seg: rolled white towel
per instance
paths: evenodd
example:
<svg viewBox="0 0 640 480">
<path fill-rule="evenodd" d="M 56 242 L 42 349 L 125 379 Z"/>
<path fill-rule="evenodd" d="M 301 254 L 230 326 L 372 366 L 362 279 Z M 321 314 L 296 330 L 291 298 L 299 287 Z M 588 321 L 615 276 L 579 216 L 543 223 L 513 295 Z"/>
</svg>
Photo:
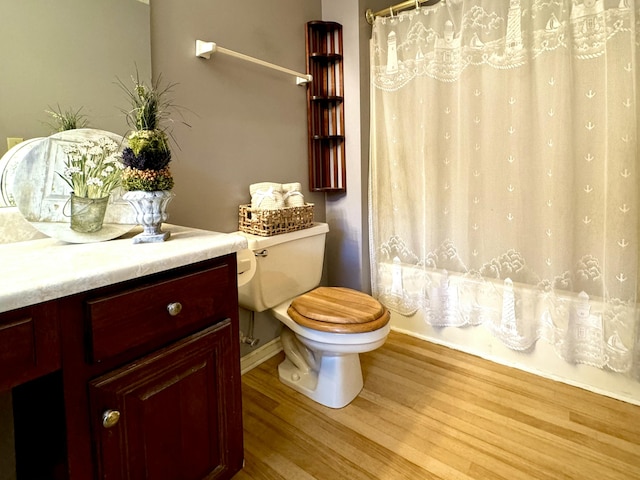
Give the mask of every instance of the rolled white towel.
<svg viewBox="0 0 640 480">
<path fill-rule="evenodd" d="M 256 190 L 254 194 L 253 192 L 251 205 L 253 209 L 271 210 L 284 208 L 285 207 L 282 190 L 276 190 L 272 187 L 269 187 L 265 190 Z"/>
<path fill-rule="evenodd" d="M 281 183 L 271 182 L 261 182 L 255 183 L 250 185 L 249 189 L 250 191 L 250 195 L 253 196 L 256 192 L 261 191 L 268 191 L 271 187 L 275 191 L 283 192 L 283 188 Z"/>
<path fill-rule="evenodd" d="M 305 202 L 304 197 L 300 190 L 301 190 L 301 184 L 297 182 L 292 183 L 282 184 L 282 189 L 284 193 L 283 198 L 286 207 L 305 206 Z"/>
</svg>

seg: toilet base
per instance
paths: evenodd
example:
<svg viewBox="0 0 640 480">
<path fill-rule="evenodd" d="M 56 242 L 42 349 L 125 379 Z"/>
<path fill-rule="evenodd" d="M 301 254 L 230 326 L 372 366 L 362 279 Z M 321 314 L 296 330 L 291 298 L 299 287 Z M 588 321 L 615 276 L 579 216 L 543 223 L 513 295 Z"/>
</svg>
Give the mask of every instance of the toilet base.
<svg viewBox="0 0 640 480">
<path fill-rule="evenodd" d="M 332 355 L 327 353 L 321 357 L 318 371 L 309 369 L 305 371 L 300 369 L 287 357 L 278 367 L 279 377 L 283 383 L 315 401 L 330 408 L 341 408 L 347 405 L 359 394 L 363 387 L 363 377 L 358 353 Z"/>
</svg>

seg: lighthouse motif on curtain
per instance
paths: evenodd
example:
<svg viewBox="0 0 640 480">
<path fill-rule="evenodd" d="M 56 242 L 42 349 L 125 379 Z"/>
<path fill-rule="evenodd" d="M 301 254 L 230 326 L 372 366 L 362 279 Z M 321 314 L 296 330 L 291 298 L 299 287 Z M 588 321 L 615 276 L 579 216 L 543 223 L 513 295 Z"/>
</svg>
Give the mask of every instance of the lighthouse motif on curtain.
<svg viewBox="0 0 640 480">
<path fill-rule="evenodd" d="M 443 270 L 439 284 L 433 287 L 429 288 L 429 304 L 427 314 L 427 322 L 434 326 L 463 326 L 464 320 L 460 314 L 458 290 L 456 286 L 450 284 L 448 271 Z"/>
<path fill-rule="evenodd" d="M 515 350 L 526 350 L 530 345 L 527 341 L 521 327 L 518 314 L 520 303 L 516 297 L 513 282 L 510 278 L 505 278 L 503 287 L 502 304 L 500 324 L 495 333 L 506 345 Z"/>
<path fill-rule="evenodd" d="M 521 18 L 522 14 L 521 9 L 520 0 L 510 0 L 510 7 L 508 13 L 506 44 L 506 53 L 510 54 L 523 48 L 521 24 Z"/>
<path fill-rule="evenodd" d="M 387 50 L 388 54 L 387 59 L 386 74 L 394 74 L 398 72 L 397 44 L 396 36 L 395 32 L 390 32 L 388 36 L 387 44 L 388 48 Z"/>
<path fill-rule="evenodd" d="M 510 0 L 506 21 L 506 32 L 504 38 L 499 41 L 494 42 L 490 42 L 491 47 L 480 42 L 478 37 L 472 38 L 471 43 L 472 51 L 491 52 L 488 58 L 490 64 L 499 68 L 514 68 L 523 65 L 526 61 L 526 54 L 527 50 L 524 45 L 522 30 L 522 10 L 520 0 Z"/>
</svg>

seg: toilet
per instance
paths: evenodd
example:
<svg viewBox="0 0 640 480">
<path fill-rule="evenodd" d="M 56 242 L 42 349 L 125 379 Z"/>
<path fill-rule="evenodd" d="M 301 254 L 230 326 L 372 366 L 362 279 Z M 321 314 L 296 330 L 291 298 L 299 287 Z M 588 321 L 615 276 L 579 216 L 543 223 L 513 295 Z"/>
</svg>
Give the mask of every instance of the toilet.
<svg viewBox="0 0 640 480">
<path fill-rule="evenodd" d="M 279 378 L 285 384 L 321 404 L 333 408 L 345 407 L 358 395 L 364 385 L 359 353 L 371 351 L 383 345 L 389 333 L 389 311 L 371 296 L 355 290 L 341 287 L 319 287 L 322 275 L 326 234 L 330 230 L 326 223 L 314 223 L 312 228 L 266 237 L 240 232 L 248 240 L 248 249 L 238 253 L 238 284 L 239 306 L 254 312 L 268 311 L 283 324 L 281 339 L 286 358 L 278 367 Z"/>
</svg>

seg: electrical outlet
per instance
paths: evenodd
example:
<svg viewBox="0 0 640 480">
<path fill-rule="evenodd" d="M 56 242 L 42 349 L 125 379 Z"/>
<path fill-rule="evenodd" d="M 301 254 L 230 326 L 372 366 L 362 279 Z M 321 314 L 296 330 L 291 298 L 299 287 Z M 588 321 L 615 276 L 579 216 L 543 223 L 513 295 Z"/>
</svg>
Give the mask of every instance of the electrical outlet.
<svg viewBox="0 0 640 480">
<path fill-rule="evenodd" d="M 24 141 L 24 138 L 14 137 L 7 137 L 7 148 L 8 150 L 15 146 Z"/>
</svg>

